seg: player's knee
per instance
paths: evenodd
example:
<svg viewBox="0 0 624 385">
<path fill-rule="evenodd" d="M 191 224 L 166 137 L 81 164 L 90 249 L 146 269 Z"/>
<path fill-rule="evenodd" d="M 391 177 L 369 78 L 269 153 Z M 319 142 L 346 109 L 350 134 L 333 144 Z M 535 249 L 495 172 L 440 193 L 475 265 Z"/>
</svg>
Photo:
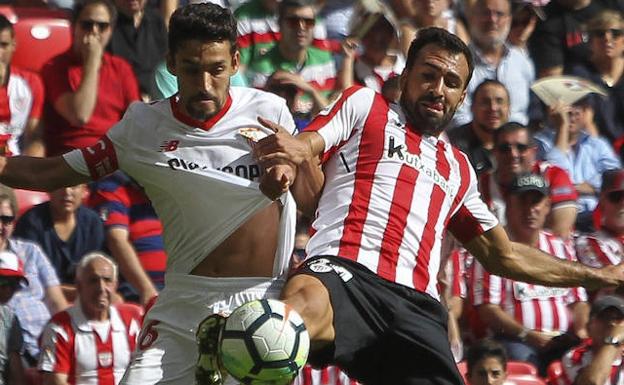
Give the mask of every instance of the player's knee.
<svg viewBox="0 0 624 385">
<path fill-rule="evenodd" d="M 317 279 L 311 276 L 301 274 L 293 277 L 289 280 L 282 291 L 281 299 L 298 312 L 302 316 L 311 339 L 333 339 L 333 310 L 329 298 L 329 293 L 323 284 Z"/>
</svg>

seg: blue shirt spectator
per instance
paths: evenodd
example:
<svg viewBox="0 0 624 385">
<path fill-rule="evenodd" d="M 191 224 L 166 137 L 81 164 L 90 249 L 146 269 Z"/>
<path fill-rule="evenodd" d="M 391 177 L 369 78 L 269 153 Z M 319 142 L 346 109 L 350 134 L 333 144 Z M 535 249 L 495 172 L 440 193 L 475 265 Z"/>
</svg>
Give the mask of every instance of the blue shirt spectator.
<svg viewBox="0 0 624 385">
<path fill-rule="evenodd" d="M 105 239 L 103 223 L 98 214 L 91 209 L 83 206 L 78 206 L 74 212 L 75 226 L 68 238 L 62 237 L 56 231 L 52 213 L 51 202 L 45 202 L 35 206 L 22 215 L 16 224 L 14 235 L 17 237 L 37 243 L 43 250 L 54 267 L 61 282 L 67 284 L 74 284 L 75 268 L 82 256 L 90 252 L 104 250 L 104 243 Z"/>
<path fill-rule="evenodd" d="M 572 181 L 576 185 L 587 183 L 595 190 L 596 194 L 586 194 L 580 193 L 577 201 L 579 212 L 591 212 L 596 207 L 598 200 L 597 194 L 600 190 L 602 173 L 607 170 L 622 167 L 620 162 L 608 142 L 601 137 L 594 137 L 582 131 L 579 134 L 576 144 L 572 145 L 569 151 L 564 152 L 554 145 L 556 133 L 553 129 L 539 133 L 535 137 L 538 143 L 538 157 L 562 168 L 567 171 Z"/>
</svg>

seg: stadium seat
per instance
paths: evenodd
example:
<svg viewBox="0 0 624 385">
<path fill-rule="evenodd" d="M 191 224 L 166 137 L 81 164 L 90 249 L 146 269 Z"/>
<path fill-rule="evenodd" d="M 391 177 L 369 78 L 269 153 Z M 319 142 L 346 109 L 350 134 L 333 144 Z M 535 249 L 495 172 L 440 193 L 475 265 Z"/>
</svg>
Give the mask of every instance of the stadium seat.
<svg viewBox="0 0 624 385">
<path fill-rule="evenodd" d="M 538 372 L 537 368 L 533 365 L 529 363 L 520 361 L 508 361 L 507 366 L 507 371 L 508 375 L 529 375 L 537 377 L 538 376 Z"/>
<path fill-rule="evenodd" d="M 25 211 L 26 211 L 35 205 L 48 201 L 49 197 L 47 193 L 42 192 L 25 190 L 15 189 L 14 192 L 16 197 L 18 209 L 17 217 L 21 216 Z"/>
<path fill-rule="evenodd" d="M 557 360 L 552 362 L 547 369 L 547 383 L 550 385 L 558 385 L 561 383 L 560 381 L 563 375 L 563 367 L 561 361 Z"/>
<path fill-rule="evenodd" d="M 38 72 L 49 59 L 67 50 L 71 44 L 71 30 L 68 12 L 44 8 L 24 7 L 0 6 L 0 13 L 6 16 L 14 25 L 17 46 L 13 59 L 14 64 L 23 68 Z"/>
<path fill-rule="evenodd" d="M 508 376 L 505 382 L 505 385 L 546 385 L 546 381 L 545 383 L 543 379 L 533 375 L 521 374 L 514 374 L 510 375 L 508 372 Z"/>
</svg>

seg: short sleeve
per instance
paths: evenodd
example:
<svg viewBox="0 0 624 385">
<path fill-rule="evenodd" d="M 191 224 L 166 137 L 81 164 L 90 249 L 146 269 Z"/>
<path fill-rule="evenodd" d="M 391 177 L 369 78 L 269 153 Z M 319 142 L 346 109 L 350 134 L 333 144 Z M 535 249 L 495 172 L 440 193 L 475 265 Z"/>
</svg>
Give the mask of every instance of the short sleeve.
<svg viewBox="0 0 624 385">
<path fill-rule="evenodd" d="M 492 214 L 481 198 L 478 188 L 476 175 L 474 170 L 469 164 L 465 155 L 462 154 L 458 159 L 460 163 L 460 167 L 467 175 L 467 190 L 458 208 L 453 214 L 448 224 L 448 228 L 458 241 L 464 244 L 476 237 L 496 226 L 498 222 L 497 218 Z"/>
<path fill-rule="evenodd" d="M 127 193 L 127 188 L 120 186 L 111 191 L 105 190 L 100 188 L 93 193 L 92 199 L 93 207 L 104 221 L 105 228 L 118 227 L 130 228 L 130 199 Z"/>
<path fill-rule="evenodd" d="M 45 65 L 42 70 L 42 78 L 45 88 L 46 98 L 49 103 L 53 105 L 60 96 L 68 92 L 73 92 L 69 79 L 69 63 L 65 62 L 64 57 L 56 57 Z"/>
<path fill-rule="evenodd" d="M 332 103 L 320 112 L 312 122 L 305 129 L 306 132 L 318 132 L 324 140 L 325 144 L 325 154 L 329 153 L 340 145 L 348 140 L 356 129 L 363 127 L 367 117 L 376 98 L 381 96 L 377 94 L 371 89 L 358 86 L 354 86 L 346 90 Z"/>
<path fill-rule="evenodd" d="M 66 374 L 70 373 L 72 358 L 72 348 L 71 337 L 61 325 L 55 323 L 53 318 L 45 327 L 40 340 L 41 350 L 38 365 L 40 371 Z"/>
<path fill-rule="evenodd" d="M 132 123 L 133 109 L 136 104 L 130 106 L 121 120 L 108 130 L 109 131 L 94 144 L 84 148 L 73 150 L 63 155 L 64 159 L 71 168 L 75 171 L 83 175 L 89 176 L 94 180 L 100 179 L 114 172 L 119 169 L 119 157 L 124 154 L 122 149 L 126 147 L 126 137 Z"/>
<path fill-rule="evenodd" d="M 47 288 L 61 284 L 57 275 L 56 271 L 50 262 L 48 258 L 38 245 L 31 243 L 32 251 L 32 257 L 36 257 L 37 265 L 37 271 L 42 283 L 43 287 Z"/>
<path fill-rule="evenodd" d="M 550 186 L 550 196 L 553 208 L 562 207 L 564 203 L 573 202 L 577 202 L 578 194 L 573 184 L 566 171 L 556 166 L 550 166 L 546 172 L 546 177 Z"/>
</svg>

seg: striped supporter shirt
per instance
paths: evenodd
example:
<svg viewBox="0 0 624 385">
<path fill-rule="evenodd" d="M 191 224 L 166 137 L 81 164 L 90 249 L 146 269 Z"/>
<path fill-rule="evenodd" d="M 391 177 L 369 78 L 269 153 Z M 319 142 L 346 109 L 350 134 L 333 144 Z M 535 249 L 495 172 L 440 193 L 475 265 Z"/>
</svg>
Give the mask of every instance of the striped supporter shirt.
<svg viewBox="0 0 624 385">
<path fill-rule="evenodd" d="M 307 365 L 301 369 L 299 376 L 295 379 L 291 385 L 359 385 L 360 383 L 350 378 L 336 366 L 330 366 L 319 369 L 314 369 L 309 365 Z"/>
<path fill-rule="evenodd" d="M 42 80 L 37 74 L 11 66 L 9 79 L 7 85 L 0 88 L 0 150 L 2 154 L 11 155 L 17 155 L 20 153 L 19 144 L 19 140 L 24 131 L 29 119 L 39 119 L 42 113 L 44 98 L 44 92 Z"/>
<path fill-rule="evenodd" d="M 325 142 L 324 162 L 325 186 L 312 227 L 315 232 L 307 246 L 308 256 L 335 255 L 356 261 L 385 279 L 410 287 L 438 298 L 437 279 L 443 235 L 448 228 L 460 242 L 466 242 L 495 226 L 498 222 L 480 199 L 475 174 L 464 154 L 435 136 L 423 135 L 408 123 L 398 104 L 390 104 L 379 94 L 368 88 L 354 87 L 348 89 L 332 104 L 319 114 L 306 130 L 319 132 Z"/>
<path fill-rule="evenodd" d="M 553 209 L 565 207 L 575 207 L 578 194 L 568 174 L 564 169 L 546 162 L 538 162 L 533 165 L 531 172 L 539 174 L 546 180 L 549 186 L 551 204 Z M 484 200 L 490 209 L 497 217 L 502 224 L 506 224 L 505 211 L 505 192 L 501 186 L 495 180 L 494 172 L 487 172 L 479 175 L 479 188 L 483 195 Z"/>
<path fill-rule="evenodd" d="M 604 229 L 589 235 L 582 235 L 576 240 L 577 254 L 579 261 L 586 265 L 596 268 L 607 266 L 620 264 L 624 255 L 624 236 L 615 236 L 610 234 Z"/>
<path fill-rule="evenodd" d="M 569 329 L 571 322 L 571 315 L 567 306 L 574 303 L 588 300 L 584 288 L 561 288 L 547 287 L 519 282 L 504 278 L 488 273 L 476 259 L 472 266 L 469 298 L 473 305 L 492 304 L 500 305 L 505 312 L 513 316 L 516 321 L 527 328 L 544 332 L 563 333 Z M 570 244 L 547 232 L 541 231 L 539 237 L 539 249 L 558 258 L 576 262 L 575 250 Z"/>
<path fill-rule="evenodd" d="M 130 356 L 135 347 L 137 338 L 140 332 L 142 313 L 139 307 L 125 304 L 121 307 L 111 306 L 108 327 L 101 328 L 93 325 L 85 316 L 79 304 L 77 304 L 64 311 L 57 313 L 50 321 L 44 330 L 41 340 L 42 351 L 38 367 L 39 371 L 67 374 L 69 384 L 94 385 L 115 385 L 119 383 L 130 360 Z"/>
<path fill-rule="evenodd" d="M 589 365 L 593 358 L 593 353 L 591 349 L 591 341 L 589 338 L 579 346 L 570 350 L 562 358 L 562 363 L 563 373 L 558 379 L 558 385 L 572 385 L 582 369 Z M 624 375 L 622 366 L 623 362 L 621 356 L 612 363 L 610 374 L 604 384 L 605 385 L 624 385 Z"/>
</svg>

